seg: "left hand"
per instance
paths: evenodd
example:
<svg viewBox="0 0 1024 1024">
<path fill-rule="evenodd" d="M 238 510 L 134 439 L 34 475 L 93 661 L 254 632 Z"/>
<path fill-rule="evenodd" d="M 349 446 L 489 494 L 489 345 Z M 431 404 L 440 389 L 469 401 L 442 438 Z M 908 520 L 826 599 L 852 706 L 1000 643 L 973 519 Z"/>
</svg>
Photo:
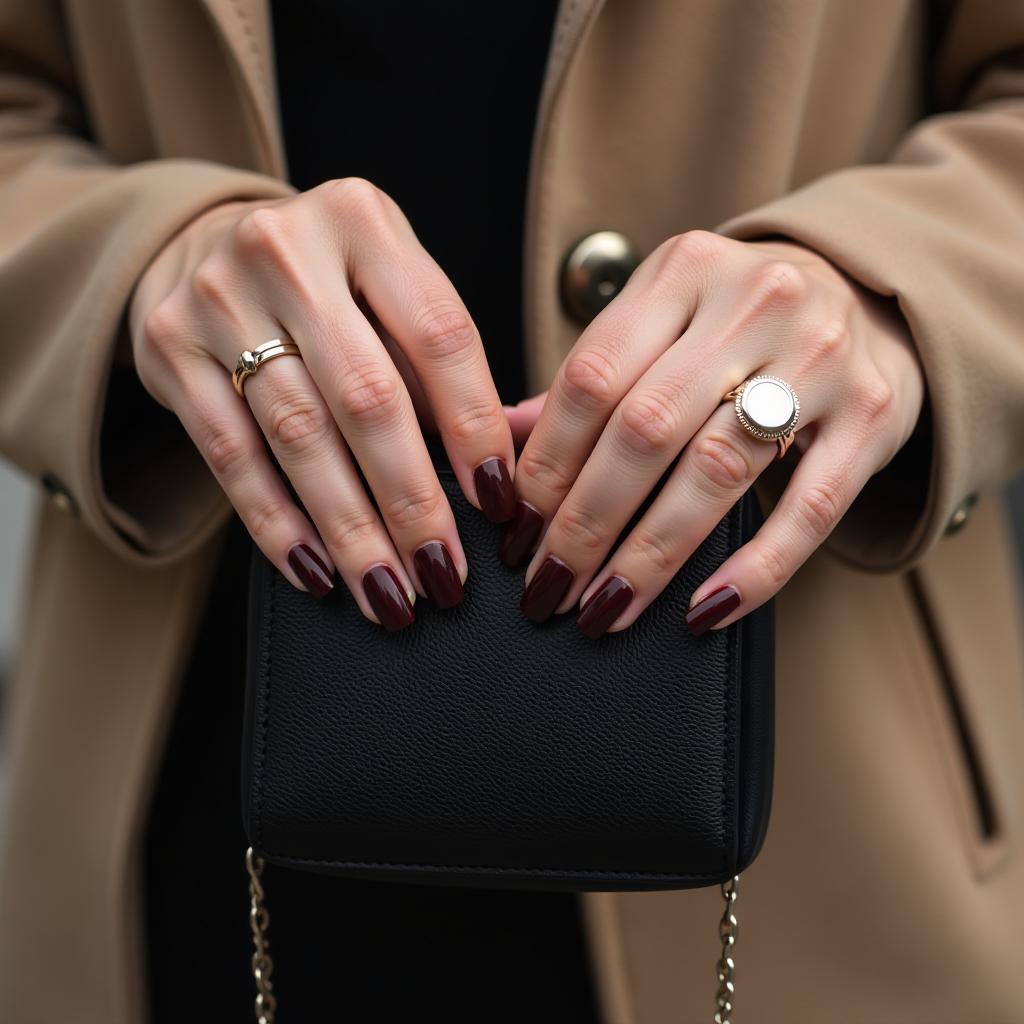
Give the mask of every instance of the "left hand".
<svg viewBox="0 0 1024 1024">
<path fill-rule="evenodd" d="M 585 330 L 557 373 L 546 399 L 509 414 L 514 433 L 522 431 L 534 408 L 540 411 L 517 465 L 515 485 L 522 503 L 502 542 L 502 555 L 509 564 L 523 561 L 547 524 L 526 574 L 523 611 L 537 621 L 581 603 L 580 625 L 589 636 L 626 628 L 634 621 L 777 454 L 777 445 L 747 433 L 723 395 L 757 374 L 775 375 L 791 385 L 801 402 L 795 443 L 802 454 L 783 495 L 756 535 L 723 563 L 693 594 L 687 621 L 693 633 L 726 626 L 773 596 L 831 532 L 871 476 L 887 464 L 911 435 L 923 404 L 924 380 L 908 328 L 893 303 L 858 285 L 818 254 L 790 241 L 740 242 L 699 230 L 663 242 L 636 270 L 621 293 Z M 647 512 L 613 553 L 614 541 L 679 453 L 683 453 Z"/>
</svg>

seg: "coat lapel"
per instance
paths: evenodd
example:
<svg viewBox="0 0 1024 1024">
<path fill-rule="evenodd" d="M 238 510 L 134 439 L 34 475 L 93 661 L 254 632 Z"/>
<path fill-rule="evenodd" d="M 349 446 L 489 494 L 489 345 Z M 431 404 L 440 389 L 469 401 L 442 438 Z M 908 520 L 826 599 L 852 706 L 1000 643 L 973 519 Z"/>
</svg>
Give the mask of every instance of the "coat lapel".
<svg viewBox="0 0 1024 1024">
<path fill-rule="evenodd" d="M 236 76 L 256 130 L 260 157 L 266 171 L 284 178 L 286 164 L 276 94 L 273 63 L 273 52 L 269 0 L 197 0 L 208 16 L 221 41 Z"/>
</svg>

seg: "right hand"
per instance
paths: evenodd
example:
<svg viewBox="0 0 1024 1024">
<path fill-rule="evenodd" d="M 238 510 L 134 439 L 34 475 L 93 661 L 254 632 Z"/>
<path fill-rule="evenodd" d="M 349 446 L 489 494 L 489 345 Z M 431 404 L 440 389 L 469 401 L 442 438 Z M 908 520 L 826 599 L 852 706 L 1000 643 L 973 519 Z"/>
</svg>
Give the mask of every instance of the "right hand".
<svg viewBox="0 0 1024 1024">
<path fill-rule="evenodd" d="M 335 567 L 366 616 L 392 630 L 410 624 L 417 592 L 446 607 L 460 599 L 468 569 L 451 510 L 438 481 L 417 418 L 417 409 L 436 424 L 464 494 L 496 522 L 512 516 L 513 441 L 475 325 L 448 278 L 425 251 L 395 201 L 361 178 L 338 179 L 284 200 L 224 203 L 201 214 L 172 239 L 145 271 L 132 297 L 130 320 L 135 367 L 148 393 L 178 416 L 260 549 L 293 584 L 323 597 L 333 586 Z M 245 400 L 236 395 L 230 378 L 240 352 L 285 334 L 298 344 L 302 357 L 282 356 L 269 361 L 245 382 Z M 266 449 L 264 437 L 310 517 L 298 508 Z"/>
</svg>

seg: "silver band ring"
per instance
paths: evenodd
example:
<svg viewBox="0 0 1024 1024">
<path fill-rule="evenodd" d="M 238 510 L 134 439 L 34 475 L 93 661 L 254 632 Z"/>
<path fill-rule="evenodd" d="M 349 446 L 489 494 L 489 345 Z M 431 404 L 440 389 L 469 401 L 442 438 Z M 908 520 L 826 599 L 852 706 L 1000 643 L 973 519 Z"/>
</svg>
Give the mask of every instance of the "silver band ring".
<svg viewBox="0 0 1024 1024">
<path fill-rule="evenodd" d="M 244 397 L 244 384 L 247 378 L 256 373 L 260 366 L 269 360 L 282 355 L 300 355 L 299 347 L 292 341 L 286 338 L 276 338 L 262 344 L 253 350 L 244 350 L 240 353 L 234 370 L 232 374 L 232 383 L 239 396 Z"/>
<path fill-rule="evenodd" d="M 768 375 L 759 375 L 749 379 L 723 396 L 723 401 L 732 401 L 740 423 L 750 434 L 762 440 L 776 442 L 778 446 L 778 458 L 782 458 L 792 443 L 800 412 L 800 403 L 795 391 L 781 378 Z"/>
</svg>

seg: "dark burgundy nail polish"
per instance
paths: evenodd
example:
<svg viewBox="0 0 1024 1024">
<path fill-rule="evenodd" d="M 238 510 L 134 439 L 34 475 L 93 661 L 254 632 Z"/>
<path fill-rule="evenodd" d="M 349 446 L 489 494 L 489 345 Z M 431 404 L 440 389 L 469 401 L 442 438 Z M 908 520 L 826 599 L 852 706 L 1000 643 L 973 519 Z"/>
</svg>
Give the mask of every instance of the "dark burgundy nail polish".
<svg viewBox="0 0 1024 1024">
<path fill-rule="evenodd" d="M 516 511 L 516 501 L 511 477 L 504 459 L 495 457 L 486 460 L 478 465 L 474 472 L 474 480 L 481 509 L 486 517 L 493 522 L 500 523 L 511 520 Z"/>
<path fill-rule="evenodd" d="M 309 592 L 318 598 L 324 598 L 334 590 L 333 573 L 318 555 L 309 545 L 300 542 L 291 547 L 287 555 L 289 565 Z"/>
<path fill-rule="evenodd" d="M 464 592 L 463 585 L 453 560 L 446 546 L 438 541 L 431 541 L 419 547 L 413 555 L 413 561 L 421 584 L 427 596 L 437 608 L 448 608 L 457 604 L 462 600 Z"/>
<path fill-rule="evenodd" d="M 516 505 L 514 517 L 505 530 L 499 545 L 499 556 L 506 565 L 512 568 L 520 566 L 533 552 L 544 524 L 544 519 L 540 512 L 527 502 L 519 500 Z"/>
<path fill-rule="evenodd" d="M 726 585 L 715 590 L 692 608 L 685 616 L 686 623 L 691 633 L 696 636 L 702 634 L 728 616 L 741 602 L 741 595 L 734 586 Z"/>
<path fill-rule="evenodd" d="M 536 622 L 542 622 L 552 615 L 569 588 L 574 578 L 575 574 L 567 565 L 555 556 L 549 555 L 542 564 L 524 591 L 520 604 L 520 609 L 527 617 Z"/>
<path fill-rule="evenodd" d="M 369 604 L 385 629 L 391 632 L 399 630 L 411 624 L 414 620 L 414 611 L 395 572 L 388 566 L 382 564 L 371 567 L 363 576 L 362 583 Z"/>
<path fill-rule="evenodd" d="M 619 576 L 612 576 L 587 600 L 577 617 L 577 624 L 584 634 L 592 639 L 599 640 L 629 604 L 634 595 L 634 590 L 626 580 Z"/>
</svg>

